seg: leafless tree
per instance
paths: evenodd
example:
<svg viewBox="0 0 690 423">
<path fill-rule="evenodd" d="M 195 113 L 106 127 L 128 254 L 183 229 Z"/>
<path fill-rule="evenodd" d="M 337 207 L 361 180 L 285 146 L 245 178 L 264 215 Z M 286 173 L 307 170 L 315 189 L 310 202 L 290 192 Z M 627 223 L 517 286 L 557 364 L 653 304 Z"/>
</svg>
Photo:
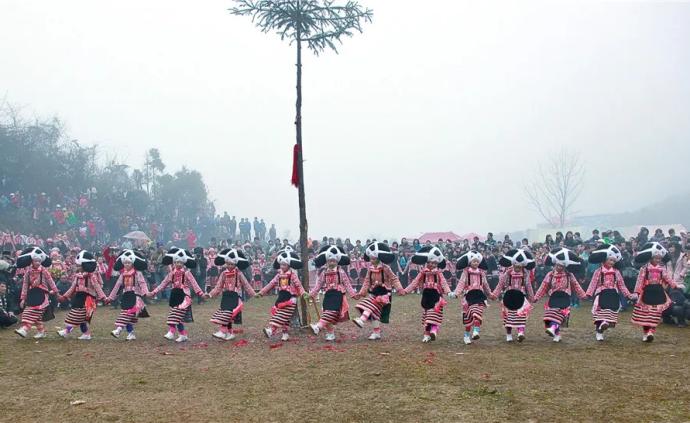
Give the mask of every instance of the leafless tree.
<svg viewBox="0 0 690 423">
<path fill-rule="evenodd" d="M 525 191 L 530 204 L 550 224 L 560 228 L 564 227 L 568 219 L 573 213 L 573 207 L 582 190 L 584 173 L 584 167 L 579 153 L 568 150 L 564 148 L 539 164 L 537 174 L 525 187 Z"/>
</svg>

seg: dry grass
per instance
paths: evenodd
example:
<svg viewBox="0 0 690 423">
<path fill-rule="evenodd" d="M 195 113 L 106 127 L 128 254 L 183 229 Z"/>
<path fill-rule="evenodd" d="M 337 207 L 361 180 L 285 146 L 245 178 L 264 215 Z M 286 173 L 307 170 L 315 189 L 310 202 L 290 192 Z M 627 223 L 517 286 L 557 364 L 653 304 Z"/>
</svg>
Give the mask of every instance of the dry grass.
<svg viewBox="0 0 690 423">
<path fill-rule="evenodd" d="M 540 306 L 530 320 L 526 343 L 505 344 L 497 303 L 490 307 L 480 341 L 470 346 L 462 346 L 460 317 L 457 307 L 448 308 L 439 340 L 427 346 L 420 343 L 419 296 L 395 298 L 391 326 L 384 328 L 385 340 L 372 343 L 351 322 L 339 326 L 339 341 L 332 345 L 303 333 L 284 345 L 277 340 L 266 340 L 260 331 L 267 318 L 271 297 L 247 303 L 243 338 L 247 344 L 211 340 L 212 326 L 207 322 L 217 303 L 195 306 L 196 323 L 191 324 L 191 342 L 180 347 L 163 339 L 166 306 L 151 306 L 152 318 L 142 320 L 137 329 L 138 341 L 128 343 L 108 336 L 117 311 L 100 307 L 95 318 L 95 339 L 90 342 L 58 339 L 53 330 L 47 340 L 20 339 L 9 330 L 0 332 L 0 377 L 6 393 L 0 414 L 0 421 L 109 422 L 221 422 L 287 421 L 342 422 L 501 421 L 690 421 L 690 395 L 688 362 L 690 358 L 690 330 L 663 326 L 653 344 L 642 344 L 638 329 L 629 324 L 629 312 L 621 316 L 622 326 L 612 331 L 604 344 L 595 343 L 587 304 L 575 312 L 562 344 L 554 344 L 542 333 Z M 48 327 L 60 324 L 65 315 L 60 313 Z M 83 405 L 71 406 L 73 400 L 85 400 Z"/>
</svg>

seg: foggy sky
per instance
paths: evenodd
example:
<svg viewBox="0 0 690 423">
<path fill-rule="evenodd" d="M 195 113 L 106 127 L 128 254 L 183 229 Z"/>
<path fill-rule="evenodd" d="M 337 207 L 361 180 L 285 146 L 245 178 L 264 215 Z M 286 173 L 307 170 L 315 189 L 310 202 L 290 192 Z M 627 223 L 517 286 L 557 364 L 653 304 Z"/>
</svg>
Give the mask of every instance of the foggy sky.
<svg viewBox="0 0 690 423">
<path fill-rule="evenodd" d="M 304 150 L 310 236 L 409 236 L 424 231 L 482 232 L 526 229 L 542 220 L 524 199 L 523 182 L 531 177 L 538 161 L 565 146 L 581 152 L 586 161 L 585 187 L 577 207 L 581 214 L 619 212 L 644 206 L 688 187 L 690 147 L 690 3 L 573 1 L 521 2 L 434 1 L 421 8 L 419 1 L 361 0 L 374 10 L 374 22 L 340 47 L 340 55 L 304 56 Z M 138 168 L 143 163 L 145 148 L 158 147 L 170 171 L 185 165 L 201 171 L 218 209 L 240 217 L 262 217 L 277 224 L 279 235 L 298 236 L 297 192 L 290 184 L 292 147 L 294 143 L 294 47 L 256 29 L 248 19 L 228 14 L 229 0 L 182 1 L 160 0 L 107 2 L 38 0 L 0 0 L 0 94 L 32 116 L 58 116 L 66 122 L 70 136 L 88 144 L 99 144 L 101 159 L 116 157 Z"/>
</svg>

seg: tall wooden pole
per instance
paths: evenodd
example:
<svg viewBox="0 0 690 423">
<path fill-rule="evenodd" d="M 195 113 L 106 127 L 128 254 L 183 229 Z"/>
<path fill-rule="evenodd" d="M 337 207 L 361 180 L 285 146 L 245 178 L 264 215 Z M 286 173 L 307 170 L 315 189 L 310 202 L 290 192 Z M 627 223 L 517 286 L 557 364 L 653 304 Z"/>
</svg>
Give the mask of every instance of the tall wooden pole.
<svg viewBox="0 0 690 423">
<path fill-rule="evenodd" d="M 301 33 L 298 25 L 296 34 L 297 36 L 297 60 L 296 67 L 297 75 L 296 90 L 297 94 L 296 105 L 296 116 L 295 120 L 296 132 L 296 143 L 298 147 L 297 157 L 298 189 L 300 242 L 301 260 L 303 264 L 301 275 L 301 281 L 306 291 L 309 291 L 309 266 L 308 237 L 308 227 L 306 214 L 305 191 L 303 164 L 302 131 L 302 118 L 301 114 L 302 102 L 302 72 L 301 49 Z M 308 322 L 307 315 L 308 311 L 306 302 L 303 298 L 301 301 L 302 309 L 302 322 Z"/>
</svg>

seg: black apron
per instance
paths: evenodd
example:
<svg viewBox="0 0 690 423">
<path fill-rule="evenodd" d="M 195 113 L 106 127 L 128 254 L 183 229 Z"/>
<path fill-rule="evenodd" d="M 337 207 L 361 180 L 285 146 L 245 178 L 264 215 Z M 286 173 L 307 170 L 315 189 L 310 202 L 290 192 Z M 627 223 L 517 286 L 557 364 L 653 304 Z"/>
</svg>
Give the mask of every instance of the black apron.
<svg viewBox="0 0 690 423">
<path fill-rule="evenodd" d="M 618 291 L 614 289 L 604 289 L 597 295 L 599 296 L 598 305 L 600 309 L 606 309 L 616 311 L 620 308 L 620 299 Z"/>
<path fill-rule="evenodd" d="M 525 295 L 522 291 L 514 289 L 508 289 L 503 296 L 503 304 L 505 308 L 512 311 L 516 311 L 523 307 L 525 300 Z"/>
<path fill-rule="evenodd" d="M 86 300 L 89 295 L 88 293 L 84 292 L 77 292 L 73 298 L 71 302 L 71 307 L 74 308 L 85 308 L 85 304 Z"/>
<path fill-rule="evenodd" d="M 558 290 L 560 291 L 556 291 L 550 296 L 548 304 L 549 307 L 552 308 L 564 309 L 570 307 L 571 303 L 571 296 L 567 292 Z"/>
<path fill-rule="evenodd" d="M 343 300 L 343 293 L 334 289 L 332 289 L 325 292 L 323 301 L 322 306 L 323 310 L 336 311 L 340 312 L 342 306 Z"/>
<path fill-rule="evenodd" d="M 665 292 L 661 284 L 651 284 L 646 286 L 643 290 L 642 297 L 642 303 L 650 306 L 654 306 L 663 304 L 667 301 Z"/>
<path fill-rule="evenodd" d="M 120 300 L 121 309 L 125 310 L 133 308 L 136 304 L 137 297 L 140 297 L 133 291 L 127 291 L 122 293 Z M 147 307 L 143 307 L 139 312 L 138 317 L 142 318 L 146 318 L 150 317 L 146 308 Z"/>
<path fill-rule="evenodd" d="M 236 291 L 227 291 L 223 291 L 221 299 L 221 304 L 220 308 L 224 311 L 231 311 L 238 307 L 239 303 L 241 299 L 239 295 Z M 233 323 L 240 324 L 242 323 L 242 313 L 240 312 L 234 317 Z"/>
<path fill-rule="evenodd" d="M 441 297 L 439 293 L 436 289 L 430 288 L 426 288 L 422 291 L 422 295 L 421 304 L 422 308 L 426 310 L 433 309 Z"/>
<path fill-rule="evenodd" d="M 29 289 L 27 294 L 26 303 L 27 306 L 34 307 L 39 306 L 44 303 L 47 294 L 45 290 L 38 288 L 34 287 Z"/>
<path fill-rule="evenodd" d="M 33 307 L 40 306 L 44 302 L 48 293 L 44 290 L 40 288 L 32 288 L 27 292 L 26 305 Z M 46 322 L 52 320 L 55 318 L 53 305 L 49 302 L 48 306 L 44 310 L 41 321 Z"/>
<path fill-rule="evenodd" d="M 392 296 L 390 291 L 386 287 L 382 285 L 378 285 L 373 289 L 368 292 L 374 296 L 380 296 L 389 295 L 389 303 L 383 306 L 381 311 L 380 322 L 387 324 L 389 323 L 392 301 Z"/>
<path fill-rule="evenodd" d="M 185 299 L 186 294 L 182 288 L 174 288 L 170 291 L 169 300 L 169 306 L 172 307 L 176 307 L 183 303 Z"/>
<path fill-rule="evenodd" d="M 474 289 L 467 292 L 465 296 L 465 299 L 468 305 L 480 304 L 484 304 L 487 299 L 485 294 L 482 290 Z"/>
<path fill-rule="evenodd" d="M 290 300 L 293 296 L 290 292 L 289 290 L 279 290 L 278 293 L 277 300 L 276 298 L 275 304 L 276 306 L 280 303 Z"/>
</svg>

